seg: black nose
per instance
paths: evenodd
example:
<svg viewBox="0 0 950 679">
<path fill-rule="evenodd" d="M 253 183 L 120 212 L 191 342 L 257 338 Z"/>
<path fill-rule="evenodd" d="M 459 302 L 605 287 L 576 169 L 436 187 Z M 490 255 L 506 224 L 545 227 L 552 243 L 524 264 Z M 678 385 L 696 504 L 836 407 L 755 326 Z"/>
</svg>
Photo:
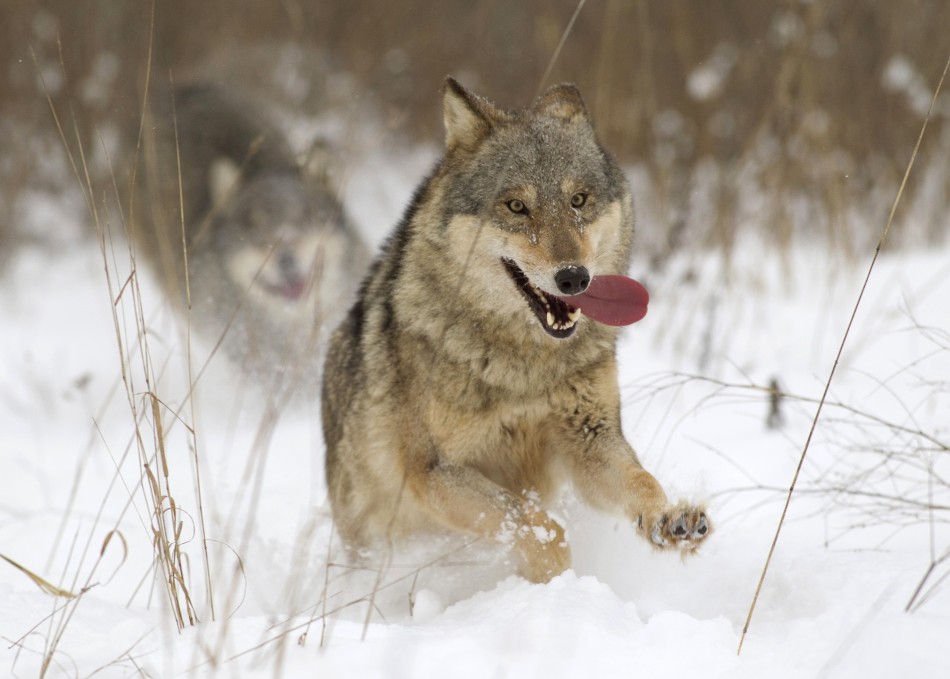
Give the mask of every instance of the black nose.
<svg viewBox="0 0 950 679">
<path fill-rule="evenodd" d="M 281 272 L 285 275 L 289 275 L 296 274 L 298 269 L 297 259 L 292 251 L 281 251 L 278 256 L 278 265 Z"/>
<path fill-rule="evenodd" d="M 559 291 L 565 295 L 576 295 L 586 290 L 590 282 L 590 275 L 588 271 L 585 267 L 567 267 L 558 271 L 555 275 L 555 281 Z"/>
</svg>

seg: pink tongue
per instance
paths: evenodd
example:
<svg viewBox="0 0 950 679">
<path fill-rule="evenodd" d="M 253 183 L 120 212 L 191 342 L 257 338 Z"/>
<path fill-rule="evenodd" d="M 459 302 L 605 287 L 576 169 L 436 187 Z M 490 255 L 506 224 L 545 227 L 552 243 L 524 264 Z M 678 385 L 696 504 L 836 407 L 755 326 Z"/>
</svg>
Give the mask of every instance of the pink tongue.
<svg viewBox="0 0 950 679">
<path fill-rule="evenodd" d="M 628 277 L 616 275 L 595 276 L 586 291 L 578 295 L 563 297 L 564 301 L 580 309 L 585 316 L 604 324 L 614 326 L 627 326 L 640 320 L 646 315 L 649 298 L 647 290 L 638 282 Z"/>
<path fill-rule="evenodd" d="M 292 277 L 282 281 L 278 284 L 273 284 L 268 286 L 271 291 L 275 292 L 284 298 L 291 301 L 295 301 L 302 297 L 307 292 L 308 286 L 308 279 L 301 277 Z"/>
</svg>

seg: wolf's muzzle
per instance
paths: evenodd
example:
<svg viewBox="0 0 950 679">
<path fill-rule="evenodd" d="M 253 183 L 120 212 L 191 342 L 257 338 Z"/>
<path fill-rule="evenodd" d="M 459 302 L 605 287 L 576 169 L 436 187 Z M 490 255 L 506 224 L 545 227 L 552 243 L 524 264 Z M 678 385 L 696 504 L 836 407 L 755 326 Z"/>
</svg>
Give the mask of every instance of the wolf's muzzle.
<svg viewBox="0 0 950 679">
<path fill-rule="evenodd" d="M 577 322 L 581 315 L 580 309 L 569 304 L 559 297 L 543 290 L 532 284 L 525 273 L 511 259 L 503 258 L 502 262 L 508 273 L 527 301 L 530 307 L 540 321 L 543 328 L 549 335 L 558 339 L 563 339 L 571 336 L 576 329 Z"/>
</svg>

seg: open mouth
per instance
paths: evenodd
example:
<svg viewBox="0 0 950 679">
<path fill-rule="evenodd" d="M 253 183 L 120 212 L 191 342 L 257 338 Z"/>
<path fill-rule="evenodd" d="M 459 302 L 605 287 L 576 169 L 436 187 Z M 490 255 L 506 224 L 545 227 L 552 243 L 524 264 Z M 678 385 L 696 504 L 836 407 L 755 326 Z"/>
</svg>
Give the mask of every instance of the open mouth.
<svg viewBox="0 0 950 679">
<path fill-rule="evenodd" d="M 546 292 L 531 283 L 525 273 L 510 259 L 502 258 L 502 262 L 511 277 L 528 302 L 544 329 L 550 336 L 560 339 L 569 337 L 575 332 L 577 320 L 581 317 L 581 310 L 572 306 L 559 297 Z"/>
<path fill-rule="evenodd" d="M 271 294 L 282 298 L 288 301 L 296 301 L 306 296 L 310 288 L 310 279 L 306 277 L 283 277 L 279 281 L 273 282 L 262 279 L 261 284 L 266 291 Z"/>
</svg>

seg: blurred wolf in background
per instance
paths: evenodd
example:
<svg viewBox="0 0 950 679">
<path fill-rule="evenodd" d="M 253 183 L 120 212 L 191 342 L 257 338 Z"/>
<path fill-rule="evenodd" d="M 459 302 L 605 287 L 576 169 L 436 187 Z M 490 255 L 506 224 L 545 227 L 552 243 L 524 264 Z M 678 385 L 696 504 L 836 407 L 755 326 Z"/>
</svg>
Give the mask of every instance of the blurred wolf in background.
<svg viewBox="0 0 950 679">
<path fill-rule="evenodd" d="M 353 308 L 332 337 L 324 371 L 322 408 L 329 496 L 338 531 L 352 553 L 366 555 L 379 548 L 446 533 L 490 540 L 511 546 L 523 577 L 545 582 L 571 566 L 563 528 L 546 511 L 563 481 L 571 481 L 582 499 L 598 509 L 623 515 L 657 548 L 690 552 L 700 545 L 712 528 L 703 508 L 669 501 L 658 481 L 643 468 L 621 431 L 616 355 L 617 325 L 629 324 L 646 313 L 646 292 L 625 274 L 630 260 L 634 226 L 631 195 L 621 170 L 598 143 L 579 92 L 571 85 L 552 86 L 529 109 L 505 111 L 448 79 L 442 92 L 447 151 L 428 179 L 422 183 L 404 217 L 376 260 Z M 623 295 L 603 292 L 617 282 Z"/>
<path fill-rule="evenodd" d="M 144 122 L 143 170 L 137 180 L 132 232 L 137 254 L 150 264 L 177 305 L 183 310 L 190 290 L 190 322 L 212 346 L 222 339 L 225 352 L 268 389 L 305 375 L 315 379 L 319 362 L 315 355 L 319 339 L 335 326 L 351 302 L 369 260 L 367 248 L 348 221 L 329 177 L 329 154 L 316 145 L 305 163 L 298 162 L 282 135 L 250 101 L 225 88 L 207 82 L 178 87 L 167 96 L 156 95 Z"/>
</svg>

